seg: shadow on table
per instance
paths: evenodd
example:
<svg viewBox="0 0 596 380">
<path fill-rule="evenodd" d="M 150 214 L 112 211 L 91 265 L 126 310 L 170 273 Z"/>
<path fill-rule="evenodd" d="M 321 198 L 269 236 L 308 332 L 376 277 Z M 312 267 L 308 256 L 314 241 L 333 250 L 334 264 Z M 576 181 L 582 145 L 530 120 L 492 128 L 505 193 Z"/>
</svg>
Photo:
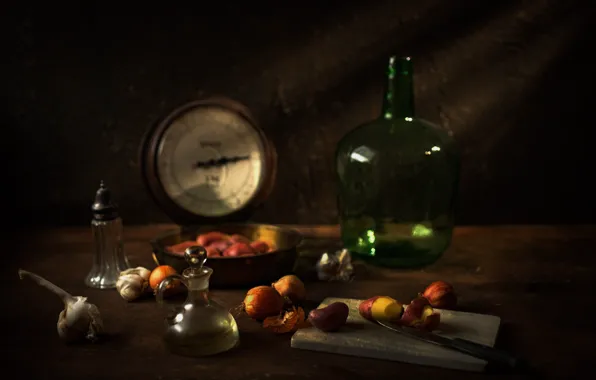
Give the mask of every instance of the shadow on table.
<svg viewBox="0 0 596 380">
<path fill-rule="evenodd" d="M 546 375 L 542 373 L 524 358 L 516 355 L 516 345 L 515 336 L 519 335 L 516 331 L 516 329 L 513 324 L 505 322 L 501 324 L 495 345 L 496 348 L 506 351 L 517 357 L 518 363 L 517 368 L 506 368 L 491 364 L 487 365 L 486 370 L 487 373 L 496 374 L 502 374 L 521 375 L 529 379 L 542 379 L 546 378 Z"/>
</svg>

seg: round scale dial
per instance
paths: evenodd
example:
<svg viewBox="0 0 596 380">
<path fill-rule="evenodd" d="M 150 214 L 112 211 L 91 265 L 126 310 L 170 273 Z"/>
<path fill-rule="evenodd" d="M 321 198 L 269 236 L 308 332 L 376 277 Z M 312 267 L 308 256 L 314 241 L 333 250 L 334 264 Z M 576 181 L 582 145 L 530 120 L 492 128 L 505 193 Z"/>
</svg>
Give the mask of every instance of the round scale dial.
<svg viewBox="0 0 596 380">
<path fill-rule="evenodd" d="M 271 149 L 261 130 L 256 127 L 249 117 L 235 109 L 212 103 L 198 102 L 181 108 L 168 117 L 151 137 L 146 156 L 153 160 L 153 173 L 159 182 L 159 190 L 154 183 L 149 186 L 176 208 L 182 213 L 207 218 L 221 218 L 242 211 L 263 194 L 264 188 L 272 174 Z"/>
</svg>

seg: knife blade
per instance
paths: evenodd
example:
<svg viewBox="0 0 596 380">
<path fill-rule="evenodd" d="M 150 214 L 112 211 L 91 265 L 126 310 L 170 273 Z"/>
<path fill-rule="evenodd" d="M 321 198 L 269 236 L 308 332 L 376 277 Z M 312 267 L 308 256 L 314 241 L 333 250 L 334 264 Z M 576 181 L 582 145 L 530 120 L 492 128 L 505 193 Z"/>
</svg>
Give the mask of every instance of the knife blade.
<svg viewBox="0 0 596 380">
<path fill-rule="evenodd" d="M 506 352 L 486 345 L 459 338 L 449 338 L 430 332 L 406 326 L 392 326 L 380 321 L 376 323 L 387 329 L 415 339 L 457 351 L 486 361 L 495 364 L 512 368 L 518 367 L 518 359 Z"/>
</svg>

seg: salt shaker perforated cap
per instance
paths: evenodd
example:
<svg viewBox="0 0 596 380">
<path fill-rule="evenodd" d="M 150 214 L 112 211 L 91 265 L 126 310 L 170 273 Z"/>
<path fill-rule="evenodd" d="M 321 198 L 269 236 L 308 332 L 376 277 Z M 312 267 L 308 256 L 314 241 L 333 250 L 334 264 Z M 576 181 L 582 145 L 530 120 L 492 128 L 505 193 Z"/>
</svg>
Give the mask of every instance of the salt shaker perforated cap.
<svg viewBox="0 0 596 380">
<path fill-rule="evenodd" d="M 113 201 L 112 196 L 110 189 L 106 187 L 103 180 L 100 182 L 100 186 L 96 193 L 94 202 L 91 207 L 93 214 L 93 218 L 97 220 L 112 220 L 118 217 L 118 208 L 117 204 Z"/>
</svg>

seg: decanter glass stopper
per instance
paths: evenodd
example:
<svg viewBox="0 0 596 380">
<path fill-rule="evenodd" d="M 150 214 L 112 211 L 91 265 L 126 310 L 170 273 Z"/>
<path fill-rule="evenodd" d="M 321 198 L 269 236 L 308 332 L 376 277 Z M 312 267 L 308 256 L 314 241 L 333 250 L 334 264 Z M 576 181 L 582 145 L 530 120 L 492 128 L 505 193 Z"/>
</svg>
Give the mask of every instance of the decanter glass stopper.
<svg viewBox="0 0 596 380">
<path fill-rule="evenodd" d="M 203 266 L 207 260 L 207 252 L 205 248 L 197 245 L 189 247 L 185 250 L 184 257 L 189 266 L 188 274 L 193 275 L 198 275 L 204 273 Z"/>
</svg>

